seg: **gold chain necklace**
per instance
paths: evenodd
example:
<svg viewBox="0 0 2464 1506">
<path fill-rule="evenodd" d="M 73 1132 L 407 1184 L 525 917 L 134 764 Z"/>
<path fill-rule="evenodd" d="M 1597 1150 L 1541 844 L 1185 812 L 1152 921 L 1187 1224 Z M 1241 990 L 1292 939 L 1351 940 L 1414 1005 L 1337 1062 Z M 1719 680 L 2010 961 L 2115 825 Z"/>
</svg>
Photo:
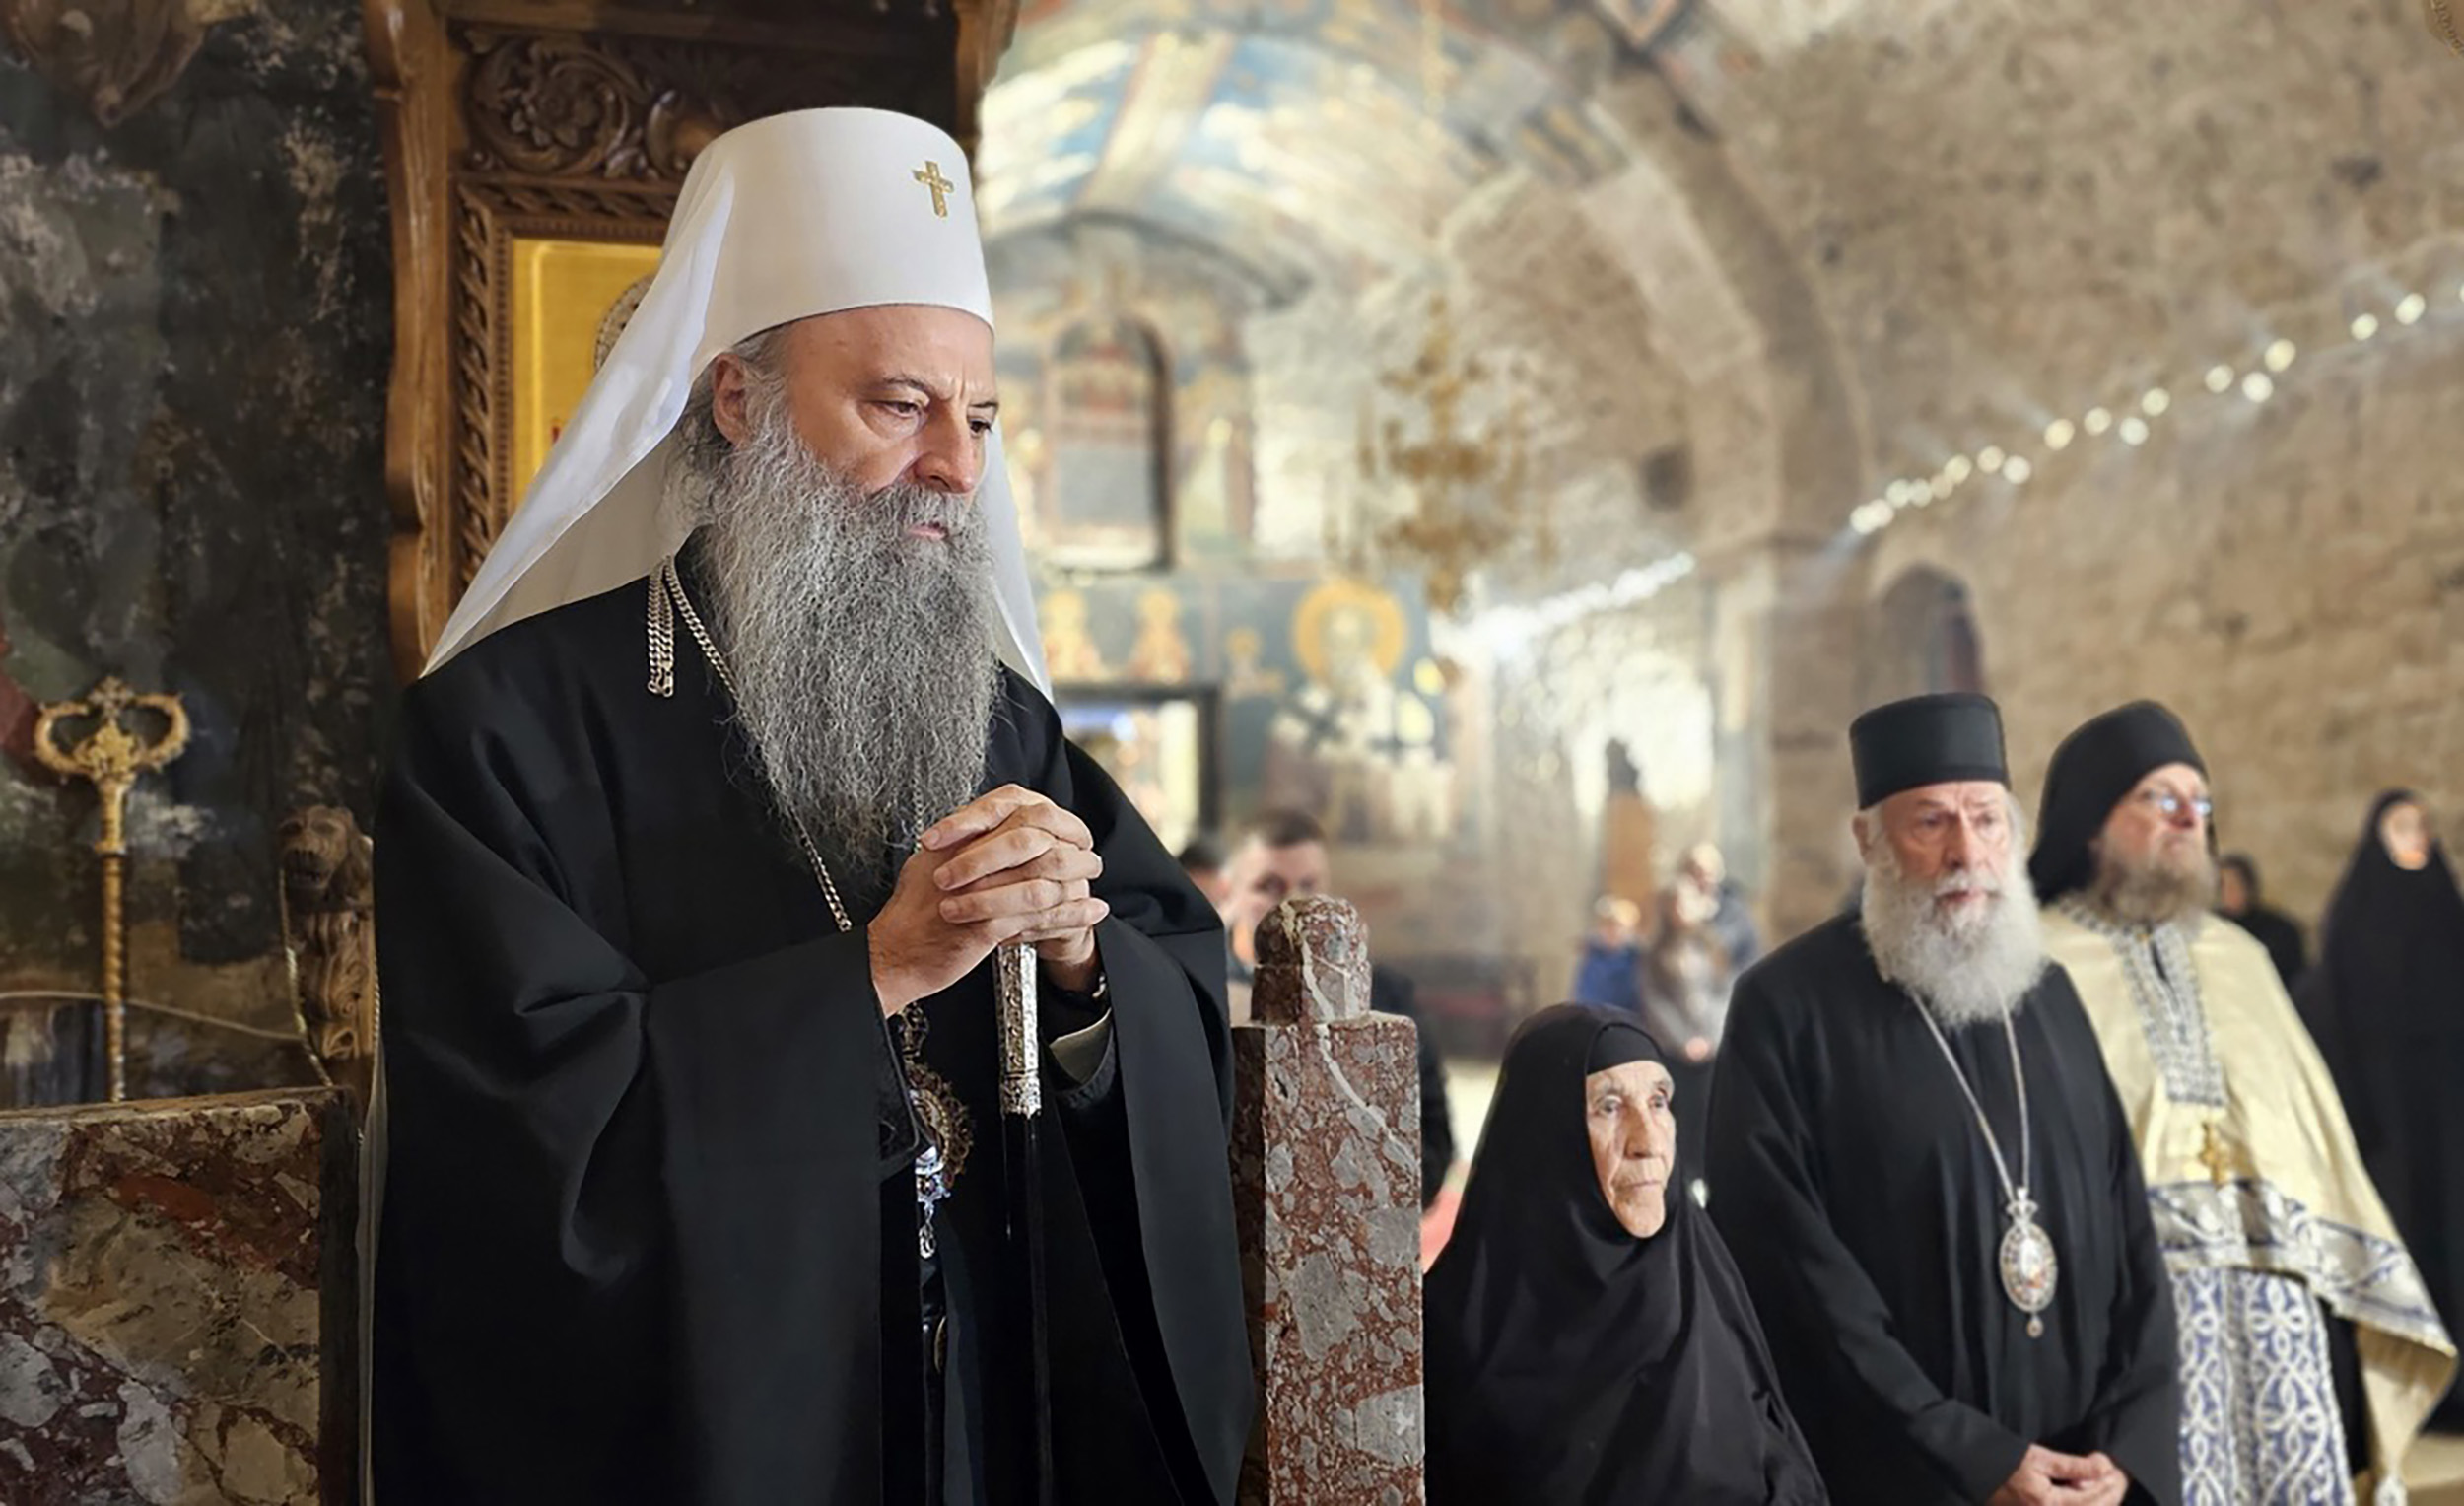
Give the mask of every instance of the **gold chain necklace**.
<svg viewBox="0 0 2464 1506">
<path fill-rule="evenodd" d="M 934 1253 L 933 1213 L 961 1174 L 972 1148 L 972 1127 L 951 1085 L 927 1063 L 921 1052 L 930 1024 L 920 1000 L 890 1019 L 908 1080 L 910 1100 L 925 1131 L 926 1143 L 916 1164 L 920 1255 L 928 1260 Z M 725 659 L 684 589 L 674 553 L 664 558 L 650 577 L 648 615 L 651 693 L 666 699 L 674 694 L 674 620 L 678 614 L 733 703 L 741 707 L 741 697 Z M 821 888 L 839 931 L 846 935 L 856 929 L 829 868 L 801 816 L 787 810 L 789 827 Z"/>
</svg>

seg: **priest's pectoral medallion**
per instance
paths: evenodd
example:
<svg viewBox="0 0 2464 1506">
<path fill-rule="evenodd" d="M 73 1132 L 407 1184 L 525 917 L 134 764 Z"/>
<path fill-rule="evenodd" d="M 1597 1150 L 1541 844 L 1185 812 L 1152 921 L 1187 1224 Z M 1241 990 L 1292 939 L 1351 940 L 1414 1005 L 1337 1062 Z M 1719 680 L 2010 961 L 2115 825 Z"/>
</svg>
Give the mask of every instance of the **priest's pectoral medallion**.
<svg viewBox="0 0 2464 1506">
<path fill-rule="evenodd" d="M 2027 1331 L 2031 1339 L 2043 1335 L 2042 1314 L 2053 1302 L 2059 1278 L 2058 1259 L 2050 1237 L 2035 1221 L 2036 1206 L 2023 1189 L 2014 1198 L 2006 1211 L 2011 1223 L 2000 1245 L 1999 1269 L 2007 1296 L 2021 1312 L 2029 1315 Z"/>
<path fill-rule="evenodd" d="M 910 1101 L 922 1128 L 925 1142 L 914 1164 L 920 1257 L 930 1260 L 938 1248 L 932 1223 L 939 1204 L 949 1196 L 968 1159 L 972 1146 L 972 1130 L 964 1106 L 948 1082 L 925 1061 L 921 1048 L 929 1023 L 921 1015 L 919 1005 L 898 1016 L 900 1052 Z"/>
</svg>

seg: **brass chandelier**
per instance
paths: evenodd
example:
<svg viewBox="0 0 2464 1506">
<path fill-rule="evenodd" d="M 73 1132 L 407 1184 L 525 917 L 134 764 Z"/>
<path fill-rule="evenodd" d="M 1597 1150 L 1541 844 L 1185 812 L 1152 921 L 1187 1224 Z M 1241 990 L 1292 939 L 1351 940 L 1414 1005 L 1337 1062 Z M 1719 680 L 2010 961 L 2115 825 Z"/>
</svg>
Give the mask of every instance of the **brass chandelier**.
<svg viewBox="0 0 2464 1506">
<path fill-rule="evenodd" d="M 1509 392 L 1502 418 L 1478 425 L 1472 418 L 1496 374 L 1478 354 L 1464 354 L 1448 296 L 1442 287 L 1430 295 L 1419 346 L 1412 360 L 1382 372 L 1360 414 L 1357 462 L 1363 481 L 1403 484 L 1415 494 L 1416 509 L 1369 529 L 1362 528 L 1356 504 L 1348 527 L 1337 528 L 1330 508 L 1326 551 L 1337 567 L 1358 575 L 1382 566 L 1411 569 L 1422 575 L 1429 608 L 1449 616 L 1462 610 L 1470 574 L 1513 549 L 1520 539 L 1530 469 L 1524 396 Z M 1420 0 L 1422 103 L 1432 162 L 1443 161 L 1442 34 L 1434 0 Z M 1531 497 L 1530 549 L 1543 567 L 1555 561 L 1553 523 L 1545 497 Z M 1434 189 L 1425 228 L 1432 247 L 1440 243 Z"/>
</svg>

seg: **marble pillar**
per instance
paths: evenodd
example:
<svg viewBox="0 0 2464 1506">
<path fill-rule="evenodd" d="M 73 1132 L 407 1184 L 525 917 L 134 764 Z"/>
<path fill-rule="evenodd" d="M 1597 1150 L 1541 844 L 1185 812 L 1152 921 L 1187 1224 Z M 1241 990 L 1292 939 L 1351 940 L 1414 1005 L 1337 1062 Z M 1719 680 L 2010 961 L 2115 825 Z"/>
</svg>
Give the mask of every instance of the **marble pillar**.
<svg viewBox="0 0 2464 1506">
<path fill-rule="evenodd" d="M 1236 1093 L 1231 1149 L 1234 1197 L 1261 1406 L 1240 1481 L 1240 1506 L 1409 1506 L 1422 1500 L 1421 1280 L 1418 1265 L 1419 1112 L 1414 1028 L 1406 1019 L 1370 1013 L 1367 934 L 1355 911 L 1341 900 L 1314 897 L 1289 901 L 1260 926 L 1251 1018 L 1233 1030 Z"/>
<path fill-rule="evenodd" d="M 335 1506 L 356 1500 L 355 1136 L 345 1095 L 322 1088 L 0 1113 L 0 1500 L 15 1506 L 70 1506 L 87 1502 Z"/>
</svg>

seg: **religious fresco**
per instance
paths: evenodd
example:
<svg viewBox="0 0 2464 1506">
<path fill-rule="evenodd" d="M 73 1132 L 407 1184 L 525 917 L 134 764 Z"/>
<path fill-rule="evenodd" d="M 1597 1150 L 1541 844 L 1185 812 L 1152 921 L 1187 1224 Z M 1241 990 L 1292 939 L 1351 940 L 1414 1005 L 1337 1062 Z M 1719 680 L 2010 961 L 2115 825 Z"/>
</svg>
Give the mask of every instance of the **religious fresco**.
<svg viewBox="0 0 2464 1506">
<path fill-rule="evenodd" d="M 1213 704 L 1203 696 L 1158 696 L 1082 690 L 1062 696 L 1058 705 L 1064 733 L 1103 767 L 1153 829 L 1166 850 L 1177 851 L 1208 826 L 1215 813 L 1218 757 L 1212 738 Z"/>
<path fill-rule="evenodd" d="M 1269 725 L 1261 791 L 1265 803 L 1307 809 L 1319 816 L 1337 843 L 1441 844 L 1452 830 L 1452 777 L 1437 710 L 1444 680 L 1433 660 L 1409 656 L 1411 627 L 1399 595 L 1366 583 L 1339 578 L 1319 583 L 1294 609 L 1289 638 L 1304 680 L 1278 703 Z"/>
<path fill-rule="evenodd" d="M 1391 262 L 1396 245 L 1418 243 L 1432 209 L 1457 203 L 1515 167 L 1566 185 L 1596 181 L 1622 169 L 1631 148 L 1593 101 L 1600 84 L 1634 66 L 1686 12 L 1691 0 L 1631 0 L 1599 6 L 1567 0 L 1445 6 L 1440 13 L 1437 123 L 1421 77 L 1423 14 L 1415 0 L 1176 0 L 1128 6 L 1112 0 L 1052 0 L 1029 7 L 1002 79 L 988 93 L 986 145 L 978 166 L 985 227 L 994 239 L 1105 210 L 1230 252 L 1289 300 L 1321 280 L 1354 285 Z"/>
<path fill-rule="evenodd" d="M 1248 559 L 1255 507 L 1253 389 L 1239 326 L 1255 293 L 1199 253 L 1124 230 L 1092 247 L 1030 238 L 992 248 L 1001 336 L 996 352 L 1011 482 L 1030 557 L 1062 572 L 1152 571 L 1166 564 L 1239 563 Z"/>
<path fill-rule="evenodd" d="M 1308 578 L 1180 576 L 1161 580 L 1090 580 L 1047 586 L 1038 600 L 1047 652 L 1066 723 L 1074 707 L 1119 708 L 1131 690 L 1170 704 L 1205 698 L 1213 703 L 1215 791 L 1224 819 L 1235 822 L 1261 806 L 1290 806 L 1310 811 L 1343 847 L 1439 850 L 1452 843 L 1462 823 L 1445 678 L 1430 652 L 1426 615 L 1413 582 Z"/>
<path fill-rule="evenodd" d="M 1049 449 L 1049 482 L 1037 488 L 1036 544 L 1039 560 L 1054 568 L 1120 570 L 1157 567 L 1169 562 L 1169 430 L 1172 400 L 1160 346 L 1152 333 L 1135 320 L 1119 314 L 1072 324 L 1054 341 L 1045 360 L 1040 451 Z"/>
<path fill-rule="evenodd" d="M 1026 217 L 1025 210 L 1074 201 L 1087 176 L 1097 168 L 1117 125 L 1144 48 L 1137 42 L 1096 39 L 1044 69 L 1007 78 L 987 94 L 984 139 L 976 166 L 979 217 L 989 240 Z"/>
<path fill-rule="evenodd" d="M 1192 652 L 1181 623 L 1182 607 L 1179 594 L 1164 586 L 1150 586 L 1138 598 L 1139 631 L 1128 666 L 1129 677 L 1146 684 L 1180 684 L 1191 678 Z"/>
<path fill-rule="evenodd" d="M 1088 632 L 1088 602 L 1083 590 L 1063 588 L 1047 591 L 1039 599 L 1039 621 L 1048 673 L 1056 683 L 1090 683 L 1108 681 L 1117 677 Z"/>
</svg>

